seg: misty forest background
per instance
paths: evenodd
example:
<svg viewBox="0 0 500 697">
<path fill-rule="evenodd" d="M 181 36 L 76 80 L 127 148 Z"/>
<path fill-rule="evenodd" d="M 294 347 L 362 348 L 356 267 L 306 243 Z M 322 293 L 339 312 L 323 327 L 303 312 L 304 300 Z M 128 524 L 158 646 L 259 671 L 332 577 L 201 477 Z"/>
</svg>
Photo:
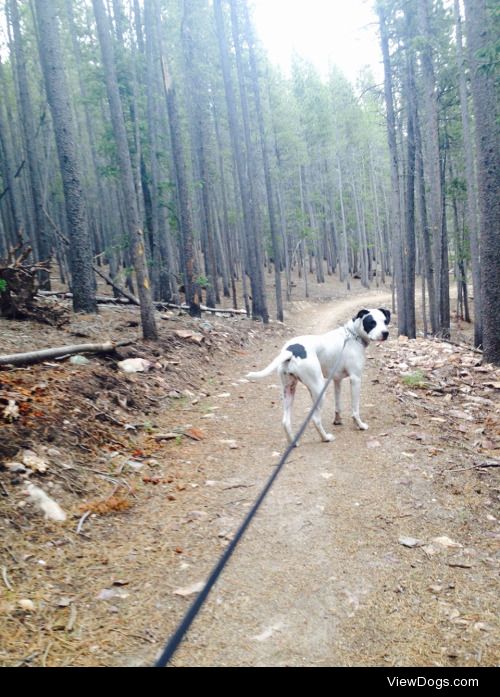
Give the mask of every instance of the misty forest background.
<svg viewBox="0 0 500 697">
<path fill-rule="evenodd" d="M 0 267 L 12 265 L 22 237 L 30 264 L 53 259 L 52 268 L 72 291 L 74 311 L 96 312 L 96 273 L 114 283 L 114 293 L 138 299 L 144 338 L 156 339 L 155 301 L 179 303 L 181 289 L 193 315 L 199 314 L 201 300 L 213 308 L 226 296 L 234 308 L 244 305 L 250 317 L 268 322 L 271 304 L 279 320 L 295 284 L 323 283 L 328 275 L 336 274 L 348 289 L 353 276 L 365 286 L 384 284 L 393 287 L 399 332 L 415 338 L 417 328 L 446 338 L 450 333 L 450 282 L 458 287 L 452 310 L 474 325 L 474 341 L 489 362 L 500 363 L 500 273 L 498 139 L 498 69 L 500 9 L 494 0 L 379 0 L 375 2 L 385 79 L 378 85 L 367 69 L 353 86 L 335 67 L 323 80 L 312 65 L 297 57 L 288 78 L 270 63 L 254 32 L 251 1 L 230 0 L 4 0 L 0 13 Z M 37 272 L 41 290 L 50 291 L 50 276 L 41 266 Z M 9 283 L 0 277 L 0 293 Z M 266 293 L 276 290 L 272 304 Z M 274 283 L 264 283 L 270 272 Z"/>
</svg>

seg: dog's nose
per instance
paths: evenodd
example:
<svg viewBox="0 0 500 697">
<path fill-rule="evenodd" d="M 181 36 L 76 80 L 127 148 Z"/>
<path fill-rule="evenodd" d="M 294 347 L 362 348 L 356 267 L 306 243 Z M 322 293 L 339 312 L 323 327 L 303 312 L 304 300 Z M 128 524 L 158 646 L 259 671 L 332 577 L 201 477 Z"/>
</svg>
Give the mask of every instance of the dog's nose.
<svg viewBox="0 0 500 697">
<path fill-rule="evenodd" d="M 389 332 L 387 331 L 383 331 L 382 333 L 382 337 L 383 341 L 387 340 L 389 335 Z"/>
</svg>

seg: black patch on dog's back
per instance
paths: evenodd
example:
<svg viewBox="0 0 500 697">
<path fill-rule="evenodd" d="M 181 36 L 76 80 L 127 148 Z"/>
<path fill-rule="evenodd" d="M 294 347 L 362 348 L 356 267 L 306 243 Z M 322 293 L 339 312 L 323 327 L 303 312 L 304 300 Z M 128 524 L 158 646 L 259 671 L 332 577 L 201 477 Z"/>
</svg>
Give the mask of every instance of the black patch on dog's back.
<svg viewBox="0 0 500 697">
<path fill-rule="evenodd" d="M 293 356 L 297 357 L 298 358 L 304 359 L 307 357 L 307 353 L 303 345 L 299 344 L 294 344 L 286 347 L 287 350 L 292 352 Z"/>
<path fill-rule="evenodd" d="M 363 327 L 364 331 L 368 334 L 372 329 L 376 327 L 377 323 L 376 321 L 371 314 L 369 314 L 363 317 Z"/>
</svg>

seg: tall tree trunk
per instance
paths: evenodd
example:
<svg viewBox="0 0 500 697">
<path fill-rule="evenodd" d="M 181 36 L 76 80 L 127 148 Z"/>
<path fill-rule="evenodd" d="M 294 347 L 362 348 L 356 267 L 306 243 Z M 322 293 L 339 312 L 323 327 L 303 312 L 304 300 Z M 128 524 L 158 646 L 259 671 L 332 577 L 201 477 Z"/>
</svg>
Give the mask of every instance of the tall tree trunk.
<svg viewBox="0 0 500 697">
<path fill-rule="evenodd" d="M 438 100 L 432 48 L 433 38 L 430 26 L 430 16 L 432 8 L 429 0 L 422 0 L 417 4 L 421 36 L 423 37 L 420 52 L 422 69 L 424 131 L 423 129 L 424 173 L 429 194 L 430 207 L 428 208 L 430 229 L 433 248 L 435 275 L 438 331 L 443 334 L 449 333 L 449 316 L 446 316 L 446 304 L 445 297 L 449 292 L 449 281 L 443 263 L 443 236 L 444 228 L 443 224 L 442 189 L 439 137 L 438 112 Z"/>
<path fill-rule="evenodd" d="M 152 240 L 152 259 L 153 267 L 158 267 L 158 287 L 156 291 L 160 300 L 171 301 L 173 296 L 171 285 L 172 263 L 172 255 L 170 247 L 170 232 L 167 217 L 161 199 L 161 177 L 159 155 L 159 148 L 160 112 L 159 99 L 160 83 L 159 79 L 160 60 L 159 39 L 153 0 L 144 4 L 144 21 L 145 37 L 144 48 L 146 56 L 146 102 L 150 156 L 151 180 L 151 218 Z"/>
<path fill-rule="evenodd" d="M 17 242 L 17 236 L 22 232 L 25 236 L 28 231 L 25 228 L 22 199 L 19 178 L 16 182 L 16 170 L 17 164 L 14 155 L 15 144 L 13 143 L 9 126 L 12 126 L 12 121 L 9 125 L 9 116 L 5 107 L 6 95 L 3 66 L 0 58 L 0 86 L 2 90 L 0 97 L 0 149 L 3 155 L 1 164 L 2 180 L 5 186 L 3 194 L 7 193 L 11 211 L 13 227 L 14 229 L 8 231 L 8 240 L 13 247 Z"/>
<path fill-rule="evenodd" d="M 92 0 L 96 22 L 104 71 L 104 75 L 114 135 L 116 141 L 119 166 L 132 258 L 137 280 L 143 335 L 145 339 L 157 339 L 158 336 L 146 263 L 144 236 L 140 220 L 131 161 L 123 112 L 117 80 L 113 46 L 110 36 L 109 21 L 105 11 L 103 0 Z"/>
<path fill-rule="evenodd" d="M 182 242 L 182 255 L 186 301 L 189 306 L 189 312 L 191 316 L 202 316 L 200 307 L 201 299 L 200 287 L 197 278 L 197 268 L 193 235 L 193 223 L 187 171 L 176 93 L 168 68 L 162 54 L 161 61 L 169 123 L 174 167 L 177 186 L 177 191 L 180 209 L 180 226 Z"/>
<path fill-rule="evenodd" d="M 483 333 L 484 360 L 500 365 L 500 247 L 498 234 L 500 217 L 500 187 L 499 142 L 498 123 L 499 113 L 494 65 L 489 65 L 488 60 L 498 34 L 498 17 L 495 22 L 494 11 L 489 12 L 486 0 L 465 0 L 467 37 L 471 72 L 471 81 L 476 127 L 477 161 L 480 224 L 481 273 L 481 302 Z"/>
<path fill-rule="evenodd" d="M 391 213 L 393 225 L 393 252 L 394 282 L 397 293 L 397 304 L 398 330 L 403 334 L 404 320 L 404 314 L 402 305 L 404 301 L 403 265 L 402 250 L 402 234 L 401 197 L 399 178 L 399 161 L 396 134 L 396 125 L 392 81 L 392 70 L 389 49 L 389 37 L 386 12 L 383 2 L 378 2 L 376 7 L 379 18 L 381 41 L 384 69 L 384 91 L 386 107 L 387 127 L 391 177 Z"/>
<path fill-rule="evenodd" d="M 407 175 L 406 198 L 405 235 L 404 262 L 406 303 L 405 301 L 406 323 L 406 335 L 410 338 L 416 338 L 415 301 L 415 258 L 416 254 L 415 235 L 415 158 L 416 154 L 415 133 L 416 108 L 415 99 L 416 88 L 414 77 L 414 55 L 412 45 L 415 36 L 414 17 L 412 3 L 408 3 L 405 8 L 406 52 L 405 50 L 406 66 L 405 84 L 407 115 Z"/>
<path fill-rule="evenodd" d="M 462 43 L 462 30 L 459 4 L 458 0 L 454 0 L 454 8 L 456 31 L 456 44 L 459 88 L 462 128 L 465 162 L 465 171 L 467 190 L 467 199 L 466 214 L 471 256 L 472 279 L 474 302 L 474 343 L 476 347 L 482 346 L 481 261 L 478 233 L 478 223 L 477 190 L 474 169 L 473 152 L 466 80 L 466 65 Z"/>
<path fill-rule="evenodd" d="M 264 282 L 261 246 L 261 241 L 257 231 L 259 227 L 256 222 L 257 204 L 255 193 L 256 169 L 253 160 L 253 153 L 250 130 L 250 120 L 242 57 L 241 40 L 239 26 L 238 11 L 236 0 L 230 0 L 231 22 L 239 89 L 245 150 L 245 160 L 241 159 L 242 155 L 239 145 L 235 151 L 238 170 L 246 165 L 241 171 L 240 186 L 241 192 L 244 202 L 243 206 L 245 231 L 251 273 L 252 299 L 252 317 L 261 318 L 265 324 L 269 321 Z M 221 0 L 215 0 L 214 4 L 219 40 L 223 37 L 223 22 Z M 230 116 L 230 121 L 237 123 L 235 106 L 230 106 L 228 96 L 228 111 L 233 111 L 235 117 Z M 223 49 L 227 60 L 227 45 L 224 44 Z M 228 61 L 222 60 L 223 72 L 225 62 L 228 69 Z M 228 78 L 230 82 L 230 75 L 227 71 Z M 224 80 L 226 85 L 226 78 L 224 74 Z"/>
<path fill-rule="evenodd" d="M 275 203 L 274 190 L 270 167 L 268 144 L 265 130 L 256 57 L 255 52 L 253 30 L 250 20 L 247 3 L 245 3 L 246 36 L 248 45 L 253 90 L 255 98 L 257 118 L 262 152 L 267 203 L 270 225 L 273 254 L 277 319 L 283 322 L 283 309 L 281 279 L 281 259 L 278 226 Z"/>
<path fill-rule="evenodd" d="M 431 333 L 436 334 L 438 330 L 437 315 L 437 305 L 435 297 L 434 270 L 434 264 L 432 250 L 432 244 L 428 222 L 423 161 L 422 145 L 420 135 L 420 128 L 417 114 L 415 121 L 416 151 L 417 187 L 418 195 L 418 203 L 422 230 L 424 275 L 426 279 L 429 302 L 429 311 L 431 327 Z"/>
<path fill-rule="evenodd" d="M 21 33 L 20 20 L 18 6 L 18 0 L 9 0 L 14 43 L 15 66 L 20 102 L 20 118 L 23 132 L 31 191 L 34 209 L 33 213 L 36 230 L 36 243 L 39 259 L 46 260 L 51 257 L 51 248 L 48 224 L 44 211 L 44 199 L 36 143 L 36 132 L 33 118 L 34 114 L 28 81 L 24 40 Z M 50 290 L 50 280 L 48 272 L 41 271 L 40 276 L 40 286 L 46 290 Z"/>
<path fill-rule="evenodd" d="M 77 155 L 74 128 L 70 104 L 68 98 L 67 80 L 65 75 L 56 14 L 53 3 L 39 2 L 36 7 L 36 14 L 40 52 L 46 90 L 51 111 L 62 180 L 70 244 L 69 253 L 72 283 L 73 305 L 74 312 L 97 312 L 97 305 L 95 297 L 95 283 L 92 267 L 92 249 L 90 240 L 86 210 L 81 183 L 80 166 Z"/>
<path fill-rule="evenodd" d="M 194 29 L 194 22 L 197 10 L 195 0 L 183 0 L 183 15 L 181 26 L 184 72 L 191 103 L 191 126 L 195 177 L 199 184 L 199 219 L 207 279 L 206 299 L 209 306 L 213 306 L 220 301 L 215 250 L 215 235 L 211 220 L 210 205 L 210 178 L 207 158 L 206 133 L 206 123 L 208 116 L 208 109 L 202 89 L 202 81 L 197 63 L 196 48 L 193 35 Z"/>
<path fill-rule="evenodd" d="M 373 153 L 370 146 L 370 179 L 374 206 L 375 218 L 376 250 L 377 248 L 379 252 L 380 282 L 385 285 L 385 272 L 386 264 L 383 239 L 382 235 L 379 203 L 373 158 Z"/>
<path fill-rule="evenodd" d="M 341 167 L 340 160 L 337 159 L 337 166 L 339 189 L 339 196 L 341 209 L 342 227 L 342 238 L 343 242 L 342 249 L 340 281 L 346 280 L 346 287 L 349 292 L 350 288 L 350 272 L 348 258 L 348 250 L 347 231 L 345 211 L 344 207 L 343 188 Z"/>
</svg>

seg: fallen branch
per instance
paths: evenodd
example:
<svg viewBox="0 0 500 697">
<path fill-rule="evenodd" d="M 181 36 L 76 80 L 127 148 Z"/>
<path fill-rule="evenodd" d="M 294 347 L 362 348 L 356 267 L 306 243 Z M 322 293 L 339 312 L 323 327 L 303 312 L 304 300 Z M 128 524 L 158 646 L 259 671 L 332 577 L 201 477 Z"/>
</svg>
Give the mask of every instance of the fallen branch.
<svg viewBox="0 0 500 697">
<path fill-rule="evenodd" d="M 115 284 L 109 276 L 100 270 L 96 267 L 98 266 L 92 265 L 94 272 L 98 274 L 102 278 L 106 281 L 106 283 L 115 289 L 119 293 L 126 298 L 133 304 L 139 306 L 140 304 L 139 300 L 134 296 L 126 290 L 122 288 Z"/>
<path fill-rule="evenodd" d="M 134 296 L 114 285 L 108 277 L 101 272 L 96 270 L 101 276 L 120 292 L 123 292 L 124 298 L 117 298 L 105 296 L 96 296 L 96 302 L 104 304 L 120 304 L 118 305 L 130 304 L 139 305 L 138 301 Z M 240 314 L 247 315 L 246 310 L 242 309 L 228 308 L 214 308 L 202 305 L 200 306 L 201 312 L 206 312 L 228 314 Z M 153 303 L 156 308 L 160 310 L 165 309 L 177 309 L 185 311 L 189 311 L 189 306 L 185 304 L 181 305 L 162 301 L 158 301 Z M 74 295 L 70 292 L 60 291 L 47 291 L 39 290 L 38 294 L 45 297 L 54 296 L 71 299 Z"/>
<path fill-rule="evenodd" d="M 246 310 L 242 309 L 228 308 L 230 309 L 222 308 L 214 308 L 200 305 L 201 312 L 207 312 L 227 314 L 240 314 L 247 315 Z M 155 305 L 157 309 L 178 309 L 186 311 L 189 311 L 189 305 L 182 305 L 166 302 L 156 302 Z"/>
<path fill-rule="evenodd" d="M 81 517 L 77 526 L 76 533 L 76 534 L 80 534 L 84 523 L 86 519 L 90 516 L 91 512 L 90 510 L 87 510 Z"/>
<path fill-rule="evenodd" d="M 444 342 L 456 347 L 470 351 L 478 354 L 483 356 L 483 352 L 482 350 L 469 345 L 468 344 L 456 342 L 446 338 L 440 337 L 434 337 L 434 341 Z"/>
<path fill-rule="evenodd" d="M 38 362 L 45 360 L 78 353 L 104 353 L 113 351 L 116 347 L 130 345 L 132 341 L 126 341 L 114 342 L 111 341 L 100 344 L 92 344 L 72 345 L 40 350 L 24 353 L 13 354 L 0 356 L 0 366 L 5 365 L 21 365 Z"/>
<path fill-rule="evenodd" d="M 7 568 L 6 566 L 2 566 L 2 577 L 5 585 L 11 592 L 14 590 L 10 582 L 9 581 L 8 575 Z"/>
<path fill-rule="evenodd" d="M 108 304 L 131 305 L 130 301 L 126 298 L 117 298 L 109 296 L 96 296 L 96 301 L 100 304 Z M 43 297 L 57 297 L 63 299 L 73 299 L 73 293 L 64 291 L 50 291 L 38 290 L 37 294 Z"/>
<path fill-rule="evenodd" d="M 490 461 L 488 462 L 484 462 L 472 465 L 468 467 L 462 468 L 450 468 L 443 471 L 447 472 L 460 472 L 492 467 L 500 467 L 500 462 L 494 461 Z"/>
</svg>

